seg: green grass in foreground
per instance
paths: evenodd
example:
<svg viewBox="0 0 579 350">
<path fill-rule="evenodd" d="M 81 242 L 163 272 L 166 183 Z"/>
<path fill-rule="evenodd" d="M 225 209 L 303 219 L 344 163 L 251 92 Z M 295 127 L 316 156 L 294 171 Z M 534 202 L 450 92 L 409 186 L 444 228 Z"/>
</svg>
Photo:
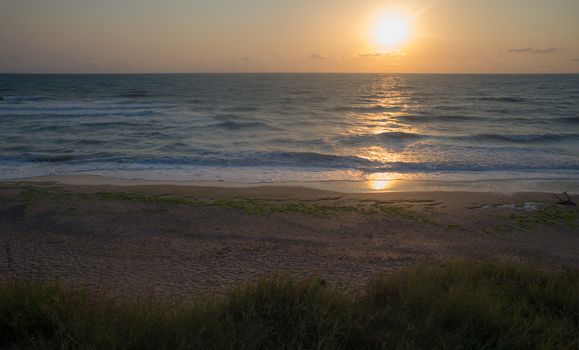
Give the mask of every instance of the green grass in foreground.
<svg viewBox="0 0 579 350">
<path fill-rule="evenodd" d="M 475 263 L 453 262 L 441 267 L 420 266 L 397 273 L 377 276 L 361 295 L 355 296 L 333 288 L 326 288 L 316 279 L 301 281 L 280 277 L 270 277 L 232 292 L 225 297 L 170 305 L 147 302 L 120 301 L 90 295 L 51 284 L 25 283 L 5 283 L 0 286 L 0 348 L 29 349 L 46 348 L 69 349 L 241 349 L 431 349 L 435 348 L 462 349 L 577 349 L 579 330 L 579 272 L 575 270 L 549 271 L 514 263 Z"/>
</svg>

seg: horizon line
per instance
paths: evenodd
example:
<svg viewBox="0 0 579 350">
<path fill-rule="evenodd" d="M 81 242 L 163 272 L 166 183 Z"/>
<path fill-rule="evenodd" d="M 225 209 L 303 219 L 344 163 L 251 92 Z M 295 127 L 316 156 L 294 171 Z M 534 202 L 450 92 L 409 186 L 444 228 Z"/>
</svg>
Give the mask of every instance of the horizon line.
<svg viewBox="0 0 579 350">
<path fill-rule="evenodd" d="M 405 75 L 578 75 L 579 71 L 575 72 L 326 72 L 304 71 L 287 72 L 285 71 L 261 71 L 239 72 L 222 72 L 218 71 L 208 72 L 0 72 L 0 75 L 165 75 L 208 74 L 240 74 L 316 74 L 335 74 L 361 74 L 387 74 L 394 75 L 398 74 Z"/>
</svg>

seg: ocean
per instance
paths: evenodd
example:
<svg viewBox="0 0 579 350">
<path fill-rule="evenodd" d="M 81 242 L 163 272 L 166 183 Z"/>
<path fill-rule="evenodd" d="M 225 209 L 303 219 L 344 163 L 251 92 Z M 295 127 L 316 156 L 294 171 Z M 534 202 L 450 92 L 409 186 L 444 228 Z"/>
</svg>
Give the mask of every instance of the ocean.
<svg viewBox="0 0 579 350">
<path fill-rule="evenodd" d="M 357 74 L 210 74 L 136 75 L 8 75 L 0 75 L 0 179 L 5 180 L 54 175 L 97 175 L 128 179 L 215 182 L 234 184 L 272 184 L 304 183 L 341 185 L 354 189 L 382 190 L 404 188 L 393 184 L 422 184 L 417 189 L 439 189 L 454 183 L 464 187 L 491 187 L 498 183 L 508 183 L 514 190 L 570 190 L 579 185 L 579 75 L 441 75 Z"/>
</svg>

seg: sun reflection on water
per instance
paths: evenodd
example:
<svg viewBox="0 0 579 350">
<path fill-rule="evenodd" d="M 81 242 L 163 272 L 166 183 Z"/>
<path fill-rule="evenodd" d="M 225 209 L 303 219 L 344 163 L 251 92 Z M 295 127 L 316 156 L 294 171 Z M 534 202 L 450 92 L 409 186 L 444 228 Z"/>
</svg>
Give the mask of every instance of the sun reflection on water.
<svg viewBox="0 0 579 350">
<path fill-rule="evenodd" d="M 391 174 L 387 173 L 376 173 L 371 175 L 367 182 L 369 189 L 376 191 L 384 191 L 392 189 L 396 181 L 392 176 Z"/>
<path fill-rule="evenodd" d="M 388 180 L 371 180 L 369 183 L 369 187 L 373 190 L 378 190 L 376 191 L 385 190 L 388 188 L 390 181 Z"/>
<path fill-rule="evenodd" d="M 419 136 L 425 132 L 418 126 L 408 122 L 407 116 L 413 115 L 421 108 L 411 96 L 407 78 L 398 76 L 383 76 L 367 83 L 358 93 L 358 99 L 354 102 L 350 116 L 350 125 L 346 132 L 351 140 L 347 147 L 346 152 L 350 155 L 374 162 L 375 170 L 388 168 L 390 163 L 413 163 L 417 161 L 416 157 L 420 155 L 413 151 L 413 147 L 421 141 Z M 390 191 L 397 181 L 392 178 L 392 174 L 384 173 L 374 173 L 366 178 L 366 188 L 375 191 Z"/>
</svg>

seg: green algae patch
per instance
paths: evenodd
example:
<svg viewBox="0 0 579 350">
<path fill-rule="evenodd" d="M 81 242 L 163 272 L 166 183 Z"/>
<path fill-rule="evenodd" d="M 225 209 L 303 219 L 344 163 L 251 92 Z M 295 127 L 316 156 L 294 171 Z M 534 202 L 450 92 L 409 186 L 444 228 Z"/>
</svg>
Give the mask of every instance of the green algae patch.
<svg viewBox="0 0 579 350">
<path fill-rule="evenodd" d="M 277 213 L 287 213 L 309 215 L 323 217 L 329 217 L 340 214 L 347 213 L 367 215 L 396 216 L 415 220 L 415 215 L 408 207 L 396 204 L 386 203 L 375 203 L 371 205 L 364 205 L 360 203 L 356 205 L 346 205 L 338 203 L 330 205 L 307 201 L 290 201 L 284 202 L 252 198 L 203 199 L 180 196 L 163 195 L 124 191 L 114 192 L 93 192 L 89 193 L 77 192 L 71 192 L 55 189 L 50 189 L 34 187 L 27 187 L 20 192 L 20 199 L 26 202 L 49 198 L 53 200 L 89 200 L 112 201 L 126 201 L 138 203 L 180 205 L 195 207 L 213 207 L 240 210 L 248 215 L 268 216 Z"/>
<path fill-rule="evenodd" d="M 579 209 L 575 208 L 569 208 L 558 205 L 553 205 L 551 206 L 545 207 L 533 212 L 521 214 L 519 213 L 512 213 L 506 216 L 508 219 L 515 220 L 518 226 L 523 229 L 527 229 L 532 228 L 538 225 L 561 226 L 567 226 L 571 228 L 576 228 L 579 223 Z"/>
</svg>

